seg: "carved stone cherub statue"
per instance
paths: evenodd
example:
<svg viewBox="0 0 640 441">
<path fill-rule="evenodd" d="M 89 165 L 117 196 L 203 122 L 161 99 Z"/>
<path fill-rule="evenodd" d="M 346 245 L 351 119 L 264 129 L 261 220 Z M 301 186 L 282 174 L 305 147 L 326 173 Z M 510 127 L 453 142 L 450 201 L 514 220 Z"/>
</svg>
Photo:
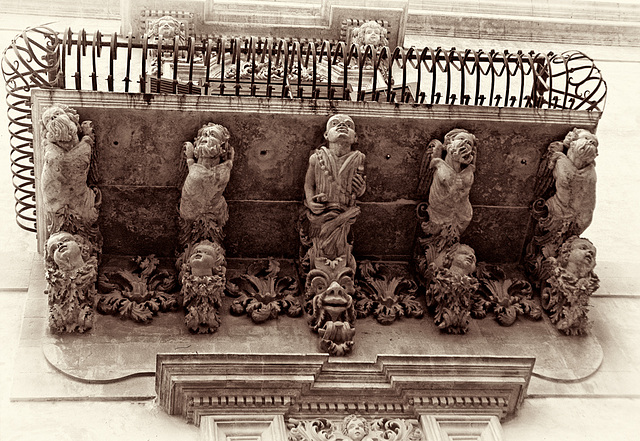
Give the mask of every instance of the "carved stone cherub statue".
<svg viewBox="0 0 640 441">
<path fill-rule="evenodd" d="M 48 284 L 47 289 L 49 308 L 49 324 L 51 331 L 56 333 L 71 332 L 77 332 L 82 333 L 92 328 L 94 319 L 94 299 L 96 292 L 95 284 L 97 279 L 97 257 L 91 253 L 92 245 L 88 240 L 79 235 L 73 235 L 67 232 L 59 232 L 51 235 L 47 241 L 45 252 L 45 278 Z"/>
<path fill-rule="evenodd" d="M 360 47 L 370 45 L 375 48 L 386 46 L 388 46 L 387 29 L 375 21 L 367 21 L 358 27 L 353 29 L 352 34 L 352 42 Z"/>
<path fill-rule="evenodd" d="M 427 291 L 427 303 L 435 312 L 434 322 L 442 331 L 455 334 L 466 333 L 468 329 L 470 315 L 473 308 L 473 297 L 479 286 L 478 280 L 472 275 L 476 269 L 476 259 L 474 250 L 467 245 L 456 243 L 440 254 L 438 258 L 430 264 L 429 269 L 432 274 L 430 278 L 431 282 Z"/>
<path fill-rule="evenodd" d="M 218 315 L 218 311 L 221 305 L 221 300 L 226 281 L 226 262 L 222 246 L 216 242 L 206 240 L 198 243 L 190 249 L 185 250 L 185 255 L 189 257 L 182 265 L 180 277 L 182 285 L 183 304 L 186 311 L 185 323 L 190 331 L 196 333 L 211 333 L 216 331 L 220 325 L 220 319 Z"/>
<path fill-rule="evenodd" d="M 421 173 L 421 185 L 428 189 L 428 205 L 426 210 L 428 218 L 421 226 L 429 243 L 435 242 L 439 251 L 457 242 L 471 221 L 473 212 L 469 198 L 469 194 L 474 181 L 474 176 L 477 153 L 477 142 L 474 135 L 463 129 L 453 129 L 444 136 L 444 144 L 437 140 L 431 140 L 423 159 L 423 169 Z"/>
<path fill-rule="evenodd" d="M 230 135 L 228 130 L 219 124 L 207 123 L 199 130 L 194 144 L 187 141 L 184 145 L 185 153 L 188 169 L 188 173 L 182 188 L 182 194 L 180 204 L 180 211 L 182 235 L 181 241 L 184 245 L 202 240 L 222 241 L 222 229 L 228 219 L 228 209 L 223 193 L 229 181 L 234 157 L 234 149 L 227 144 Z"/>
<path fill-rule="evenodd" d="M 98 209 L 101 197 L 98 188 L 91 188 L 87 185 L 92 161 L 92 150 L 95 138 L 92 124 L 89 120 L 80 124 L 78 115 L 76 111 L 64 105 L 53 105 L 44 111 L 41 119 L 43 124 L 44 161 L 41 177 L 41 186 L 48 233 L 54 233 L 62 230 L 89 233 L 98 218 Z"/>
<path fill-rule="evenodd" d="M 588 304 L 589 298 L 599 287 L 599 279 L 593 271 L 596 264 L 596 249 L 588 239 L 572 236 L 563 243 L 559 250 L 557 259 L 552 257 L 549 259 L 552 266 L 551 275 L 544 284 L 542 290 L 542 306 L 548 313 L 552 322 L 556 325 L 557 329 L 568 335 L 579 335 L 585 333 L 588 327 Z"/>
<path fill-rule="evenodd" d="M 555 142 L 551 143 L 539 166 L 537 183 L 534 191 L 537 199 L 533 204 L 532 215 L 537 221 L 533 239 L 528 246 L 526 260 L 528 270 L 537 282 L 543 282 L 549 274 L 545 259 L 555 257 L 560 247 L 567 238 L 582 234 L 591 223 L 596 199 L 596 181 L 595 160 L 598 144 L 597 138 L 589 131 L 576 128 L 567 134 L 563 142 Z"/>
</svg>

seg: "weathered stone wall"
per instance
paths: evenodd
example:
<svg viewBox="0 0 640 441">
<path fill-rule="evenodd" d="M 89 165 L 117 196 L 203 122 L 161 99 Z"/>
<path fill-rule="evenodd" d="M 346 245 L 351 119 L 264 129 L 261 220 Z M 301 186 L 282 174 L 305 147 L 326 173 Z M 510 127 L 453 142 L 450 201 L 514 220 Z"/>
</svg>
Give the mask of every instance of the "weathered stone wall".
<svg viewBox="0 0 640 441">
<path fill-rule="evenodd" d="M 297 257 L 298 248 L 297 219 L 302 208 L 304 178 L 310 153 L 323 143 L 324 127 L 329 115 L 338 112 L 349 114 L 354 119 L 359 138 L 357 148 L 366 154 L 367 191 L 359 203 L 362 213 L 352 228 L 357 256 L 374 256 L 389 260 L 407 260 L 411 254 L 417 223 L 415 208 L 419 201 L 416 194 L 421 159 L 428 142 L 457 127 L 469 130 L 478 137 L 477 171 L 470 198 L 474 208 L 473 220 L 461 240 L 476 249 L 479 261 L 514 262 L 519 260 L 529 227 L 529 207 L 540 157 L 551 141 L 560 140 L 575 126 L 595 130 L 600 113 L 592 112 L 462 106 L 417 106 L 367 102 L 336 102 L 224 97 L 126 94 L 53 90 L 34 92 L 34 120 L 39 117 L 42 108 L 55 102 L 69 105 L 78 110 L 81 120 L 92 120 L 95 126 L 99 184 L 103 197 L 100 222 L 105 254 L 173 256 L 177 246 L 181 177 L 180 168 L 183 143 L 194 139 L 198 129 L 205 123 L 212 121 L 226 126 L 231 134 L 230 143 L 236 150 L 234 166 L 225 194 L 229 207 L 230 219 L 225 228 L 227 257 Z M 36 177 L 41 168 L 36 138 Z"/>
</svg>

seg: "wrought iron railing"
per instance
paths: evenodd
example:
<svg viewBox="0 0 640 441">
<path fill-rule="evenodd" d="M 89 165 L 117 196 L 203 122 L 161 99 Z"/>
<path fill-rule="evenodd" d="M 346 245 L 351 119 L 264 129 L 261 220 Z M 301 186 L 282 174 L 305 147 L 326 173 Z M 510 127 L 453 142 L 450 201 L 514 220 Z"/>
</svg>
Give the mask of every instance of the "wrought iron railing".
<svg viewBox="0 0 640 441">
<path fill-rule="evenodd" d="M 6 83 L 18 223 L 25 229 L 34 230 L 34 190 L 29 92 L 32 87 L 103 91 L 273 97 L 293 99 L 318 99 L 389 102 L 394 103 L 462 105 L 603 111 L 606 97 L 606 84 L 592 59 L 579 52 L 538 54 L 432 48 L 381 48 L 348 46 L 343 42 L 305 42 L 264 38 L 209 39 L 205 41 L 175 38 L 171 41 L 102 34 L 98 31 L 73 33 L 70 29 L 61 34 L 40 26 L 30 29 L 17 36 L 5 51 L 2 64 Z"/>
</svg>

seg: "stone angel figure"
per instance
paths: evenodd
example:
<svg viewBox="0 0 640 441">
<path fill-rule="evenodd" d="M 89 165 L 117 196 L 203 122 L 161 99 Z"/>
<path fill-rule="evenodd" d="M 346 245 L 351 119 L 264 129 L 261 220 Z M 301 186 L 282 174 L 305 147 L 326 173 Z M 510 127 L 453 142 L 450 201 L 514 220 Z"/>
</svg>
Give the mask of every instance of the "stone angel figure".
<svg viewBox="0 0 640 441">
<path fill-rule="evenodd" d="M 598 153 L 598 142 L 596 136 L 587 130 L 577 128 L 570 131 L 562 142 L 557 141 L 550 144 L 539 166 L 537 183 L 534 191 L 536 198 L 532 206 L 532 215 L 537 222 L 532 240 L 528 245 L 526 261 L 528 271 L 538 280 L 544 280 L 548 274 L 548 269 L 545 264 L 545 259 L 556 256 L 561 245 L 569 237 L 582 234 L 591 223 L 596 200 L 596 182 L 595 159 Z"/>
<path fill-rule="evenodd" d="M 549 258 L 552 268 L 550 277 L 544 282 L 541 293 L 542 305 L 557 329 L 567 335 L 580 335 L 585 333 L 589 327 L 588 314 L 588 304 L 590 296 L 599 288 L 599 279 L 593 271 L 596 265 L 596 250 L 594 246 L 589 240 L 576 236 L 572 236 L 563 243 L 559 250 L 557 259 L 553 257 Z"/>
<path fill-rule="evenodd" d="M 100 191 L 95 187 L 89 187 L 88 183 L 97 181 L 95 170 L 92 166 L 95 154 L 93 149 L 95 138 L 92 121 L 79 122 L 79 116 L 75 110 L 63 105 L 53 105 L 44 111 L 41 119 L 43 127 L 44 161 L 41 177 L 41 186 L 44 209 L 46 213 L 47 231 L 50 234 L 63 230 L 73 233 L 83 233 L 88 237 L 97 234 L 96 222 L 98 218 L 98 210 L 101 199 Z"/>
<path fill-rule="evenodd" d="M 230 137 L 229 131 L 223 126 L 213 123 L 207 123 L 199 130 L 194 143 L 184 142 L 184 150 L 188 172 L 186 179 L 183 185 L 180 204 L 181 230 L 181 243 L 185 246 L 189 243 L 193 244 L 201 240 L 209 240 L 221 242 L 223 236 L 222 229 L 228 219 L 228 210 L 226 201 L 223 195 L 230 178 L 234 157 L 234 149 L 227 144 Z"/>
<path fill-rule="evenodd" d="M 52 332 L 56 333 L 73 332 L 83 333 L 93 328 L 94 316 L 94 298 L 96 294 L 96 285 L 98 264 L 96 255 L 92 251 L 92 245 L 86 238 L 66 232 L 58 232 L 53 234 L 48 238 L 45 250 L 45 278 L 47 282 L 47 289 L 49 308 L 49 325 Z"/>
<path fill-rule="evenodd" d="M 477 156 L 477 141 L 475 136 L 464 129 L 454 129 L 446 134 L 442 143 L 438 140 L 432 140 L 427 147 L 422 163 L 418 193 L 428 195 L 428 201 L 424 211 L 424 221 L 421 225 L 424 235 L 422 241 L 423 245 L 434 246 L 440 251 L 457 242 L 471 221 L 473 212 L 469 198 L 469 194 L 474 181 L 474 175 Z"/>
</svg>

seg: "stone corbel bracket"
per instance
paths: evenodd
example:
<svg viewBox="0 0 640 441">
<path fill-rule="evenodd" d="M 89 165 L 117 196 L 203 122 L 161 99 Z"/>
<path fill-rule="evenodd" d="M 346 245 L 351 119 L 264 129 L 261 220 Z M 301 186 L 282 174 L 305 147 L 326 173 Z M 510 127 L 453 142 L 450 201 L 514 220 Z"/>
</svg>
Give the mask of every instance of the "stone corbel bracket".
<svg viewBox="0 0 640 441">
<path fill-rule="evenodd" d="M 371 362 L 337 360 L 321 354 L 157 354 L 156 389 L 161 407 L 170 415 L 181 415 L 189 422 L 199 426 L 203 416 L 222 415 L 269 415 L 300 419 L 322 418 L 336 418 L 355 413 L 371 418 L 414 418 L 424 415 L 458 415 L 495 417 L 502 420 L 512 417 L 523 400 L 530 380 L 535 358 L 524 357 L 380 355 Z"/>
</svg>

